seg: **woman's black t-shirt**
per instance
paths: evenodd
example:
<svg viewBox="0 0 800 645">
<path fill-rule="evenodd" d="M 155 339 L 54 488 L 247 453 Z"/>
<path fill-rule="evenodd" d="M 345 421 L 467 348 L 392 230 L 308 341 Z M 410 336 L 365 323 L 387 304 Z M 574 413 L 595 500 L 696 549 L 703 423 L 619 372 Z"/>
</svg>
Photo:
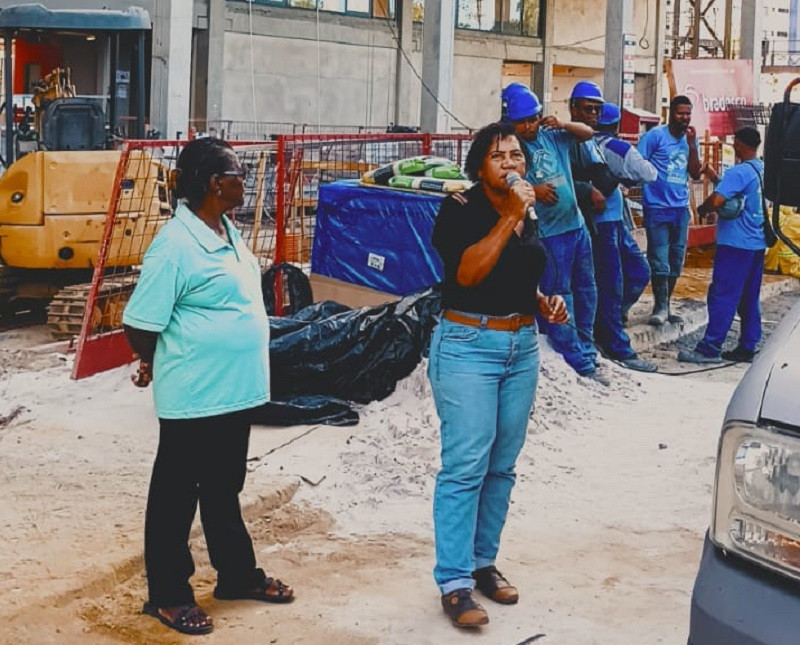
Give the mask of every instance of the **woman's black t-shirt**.
<svg viewBox="0 0 800 645">
<path fill-rule="evenodd" d="M 479 183 L 459 196 L 467 200 L 465 205 L 452 196 L 443 201 L 433 229 L 432 242 L 444 263 L 444 276 L 442 292 L 442 308 L 500 317 L 513 314 L 535 314 L 537 310 L 537 288 L 545 267 L 546 257 L 544 248 L 535 235 L 533 223 L 526 216 L 521 236 L 512 233 L 496 264 L 481 283 L 472 287 L 459 285 L 456 279 L 458 268 L 464 251 L 487 236 L 500 218 L 490 203 Z"/>
</svg>

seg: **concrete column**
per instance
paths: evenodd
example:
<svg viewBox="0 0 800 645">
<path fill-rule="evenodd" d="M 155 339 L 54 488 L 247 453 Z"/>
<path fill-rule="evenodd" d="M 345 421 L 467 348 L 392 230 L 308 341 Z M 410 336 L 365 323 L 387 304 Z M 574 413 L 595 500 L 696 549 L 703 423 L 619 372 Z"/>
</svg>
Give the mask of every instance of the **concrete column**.
<svg viewBox="0 0 800 645">
<path fill-rule="evenodd" d="M 226 21 L 226 0 L 208 0 L 208 52 L 206 117 L 209 121 L 217 121 L 223 118 L 224 53 L 224 44 Z"/>
<path fill-rule="evenodd" d="M 549 114 L 551 110 L 553 79 L 553 66 L 555 62 L 555 53 L 553 48 L 555 15 L 557 0 L 546 0 L 544 7 L 544 22 L 542 63 L 534 66 L 533 90 L 540 99 L 543 105 L 543 114 Z"/>
<path fill-rule="evenodd" d="M 759 92 L 762 62 L 762 41 L 763 37 L 762 20 L 763 9 L 761 0 L 742 0 L 741 13 L 741 45 L 740 58 L 753 60 L 753 87 L 754 91 L 753 102 L 758 103 L 760 99 Z"/>
<path fill-rule="evenodd" d="M 663 84 L 664 64 L 665 56 L 664 52 L 666 44 L 666 31 L 665 27 L 667 23 L 666 2 L 660 0 L 656 0 L 656 5 L 655 50 L 654 54 L 655 60 L 655 71 L 653 79 L 653 112 L 660 115 L 663 96 Z"/>
<path fill-rule="evenodd" d="M 452 83 L 454 46 L 455 0 L 440 0 L 425 3 L 423 31 L 423 49 L 422 72 L 423 83 L 428 89 L 422 88 L 420 125 L 423 132 L 448 132 L 450 128 L 450 117 L 442 107 L 452 111 Z"/>
<path fill-rule="evenodd" d="M 409 97 L 412 91 L 412 71 L 406 56 L 410 57 L 413 45 L 413 0 L 397 0 L 396 6 L 397 18 L 397 38 L 398 42 L 395 73 L 395 87 L 394 124 L 408 126 L 414 125 L 411 121 L 413 117 Z"/>
<path fill-rule="evenodd" d="M 606 10 L 605 55 L 605 63 L 603 93 L 605 99 L 618 105 L 622 104 L 622 89 L 624 58 L 624 35 L 632 33 L 633 19 L 633 0 L 608 0 Z"/>
<path fill-rule="evenodd" d="M 193 0 L 154 0 L 153 32 L 152 37 L 151 126 L 158 129 L 164 138 L 172 138 L 180 131 L 185 138 L 188 130 L 190 99 L 190 74 L 192 59 Z"/>
</svg>

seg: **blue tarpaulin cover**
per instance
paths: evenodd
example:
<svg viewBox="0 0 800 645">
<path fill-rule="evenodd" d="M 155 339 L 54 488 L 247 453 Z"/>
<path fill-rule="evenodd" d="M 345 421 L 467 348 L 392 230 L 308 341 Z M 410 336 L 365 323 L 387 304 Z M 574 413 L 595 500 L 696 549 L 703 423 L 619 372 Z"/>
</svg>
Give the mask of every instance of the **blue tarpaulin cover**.
<svg viewBox="0 0 800 645">
<path fill-rule="evenodd" d="M 312 272 L 347 282 L 402 296 L 424 289 L 441 281 L 443 270 L 441 261 L 430 240 L 434 222 L 444 195 L 361 186 L 357 180 L 346 180 L 320 186 L 312 256 Z"/>
</svg>

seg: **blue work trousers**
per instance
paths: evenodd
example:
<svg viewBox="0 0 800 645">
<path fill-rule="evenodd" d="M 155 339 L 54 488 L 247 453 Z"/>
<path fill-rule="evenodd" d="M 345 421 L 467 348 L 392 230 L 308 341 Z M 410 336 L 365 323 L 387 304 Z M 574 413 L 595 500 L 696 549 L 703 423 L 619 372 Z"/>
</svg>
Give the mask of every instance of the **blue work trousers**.
<svg viewBox="0 0 800 645">
<path fill-rule="evenodd" d="M 665 209 L 645 209 L 644 213 L 648 247 L 647 256 L 652 276 L 677 277 L 681 275 L 685 257 L 690 217 L 688 207 Z"/>
<path fill-rule="evenodd" d="M 637 243 L 628 227 L 622 223 L 619 239 L 619 249 L 622 266 L 623 284 L 622 313 L 627 312 L 639 299 L 650 280 L 650 268 L 644 253 Z"/>
<path fill-rule="evenodd" d="M 591 239 L 586 228 L 582 225 L 579 229 L 541 239 L 547 255 L 546 267 L 540 282 L 541 293 L 548 295 L 560 295 L 564 298 L 571 319 L 569 324 L 550 324 L 543 317 L 538 318 L 539 326 L 547 334 L 553 348 L 560 353 L 575 371 L 583 375 L 592 373 L 596 366 L 596 349 L 594 345 L 593 329 L 597 305 L 597 297 Z"/>
<path fill-rule="evenodd" d="M 625 360 L 636 356 L 622 322 L 625 279 L 622 253 L 624 226 L 622 221 L 596 222 L 596 233 L 592 241 L 597 292 L 597 309 L 594 332 L 597 342 L 610 357 L 619 360 Z"/>
<path fill-rule="evenodd" d="M 433 504 L 436 556 L 434 576 L 442 594 L 461 588 L 474 588 L 473 570 L 494 564 L 515 478 L 515 462 L 524 443 L 538 379 L 539 359 L 536 325 L 524 326 L 514 333 L 464 325 L 441 319 L 432 336 L 428 373 L 441 426 L 441 468 L 436 479 Z"/>
<path fill-rule="evenodd" d="M 703 339 L 696 345 L 696 351 L 707 356 L 719 356 L 737 310 L 741 320 L 739 345 L 748 351 L 754 351 L 761 337 L 761 323 L 760 292 L 762 280 L 765 250 L 748 250 L 722 245 L 717 245 L 711 283 L 707 297 L 708 323 Z"/>
</svg>

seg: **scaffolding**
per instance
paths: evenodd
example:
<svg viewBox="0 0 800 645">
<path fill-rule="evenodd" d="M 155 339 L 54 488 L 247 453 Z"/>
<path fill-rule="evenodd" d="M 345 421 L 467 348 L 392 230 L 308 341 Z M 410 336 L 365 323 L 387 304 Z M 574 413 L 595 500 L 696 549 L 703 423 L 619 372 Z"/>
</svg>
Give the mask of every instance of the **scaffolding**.
<svg viewBox="0 0 800 645">
<path fill-rule="evenodd" d="M 741 9 L 739 0 L 673 0 L 667 4 L 665 26 L 665 55 L 673 59 L 696 58 L 735 58 L 738 47 L 738 33 L 734 33 L 733 27 Z"/>
</svg>

